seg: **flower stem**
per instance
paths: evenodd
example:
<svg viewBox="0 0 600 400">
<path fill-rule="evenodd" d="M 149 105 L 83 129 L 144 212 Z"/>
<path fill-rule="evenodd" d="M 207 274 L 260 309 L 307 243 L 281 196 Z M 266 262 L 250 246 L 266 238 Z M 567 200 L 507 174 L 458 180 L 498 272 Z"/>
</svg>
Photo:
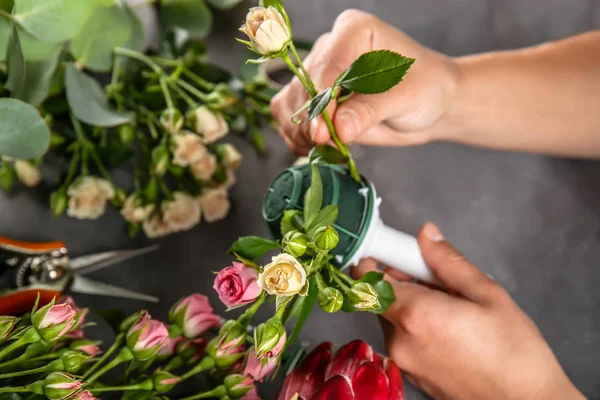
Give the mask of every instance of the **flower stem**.
<svg viewBox="0 0 600 400">
<path fill-rule="evenodd" d="M 12 343 L 1 350 L 0 351 L 0 360 L 1 360 L 9 355 L 14 351 L 21 347 L 41 340 L 41 338 L 37 332 L 34 327 L 29 327 L 27 331 L 18 339 Z"/>
<path fill-rule="evenodd" d="M 283 52 L 282 57 L 283 61 L 287 64 L 291 71 L 296 75 L 307 91 L 309 93 L 310 97 L 314 97 L 317 93 L 316 89 L 312 81 L 308 75 L 304 76 L 298 69 L 294 63 L 289 56 L 288 52 Z M 310 79 L 310 84 L 309 82 Z"/>
<path fill-rule="evenodd" d="M 31 390 L 26 386 L 19 386 L 17 387 L 1 387 L 0 390 L 0 394 L 9 393 L 17 393 L 30 392 Z"/>
<path fill-rule="evenodd" d="M 60 370 L 56 368 L 61 366 L 62 360 L 55 360 L 54 361 L 44 366 L 32 369 L 3 374 L 0 374 L 0 379 L 5 379 L 35 374 L 38 373 L 48 372 Z"/>
<path fill-rule="evenodd" d="M 94 374 L 86 379 L 85 380 L 84 386 L 88 386 L 104 374 L 122 363 L 133 359 L 133 355 L 128 348 L 124 347 L 117 356 Z"/>
<path fill-rule="evenodd" d="M 183 74 L 193 81 L 196 84 L 205 90 L 209 91 L 213 91 L 215 89 L 216 85 L 200 77 L 185 67 L 183 70 Z"/>
<path fill-rule="evenodd" d="M 242 315 L 239 319 L 240 324 L 245 327 L 249 325 L 255 313 L 259 309 L 266 299 L 268 295 L 264 290 L 263 292 L 247 310 Z"/>
<path fill-rule="evenodd" d="M 182 381 L 187 379 L 202 372 L 210 369 L 214 367 L 215 366 L 215 362 L 212 358 L 208 357 L 204 357 L 196 366 L 188 371 L 180 377 Z"/>
<path fill-rule="evenodd" d="M 96 388 L 88 389 L 94 394 L 103 392 L 120 391 L 141 390 L 148 391 L 154 389 L 152 379 L 148 379 L 136 384 L 117 386 L 111 386 Z"/>
<path fill-rule="evenodd" d="M 135 59 L 144 63 L 150 67 L 154 72 L 162 76 L 164 72 L 157 63 L 156 63 L 149 57 L 139 52 L 129 49 L 121 47 L 115 47 L 114 51 L 116 55 L 120 55 Z"/>
<path fill-rule="evenodd" d="M 84 374 L 82 378 L 84 380 L 96 371 L 121 345 L 124 338 L 124 334 L 122 333 L 115 338 L 115 342 L 111 346 L 95 364 Z"/>
<path fill-rule="evenodd" d="M 118 82 L 120 76 L 122 63 L 122 58 L 120 57 L 115 57 L 115 59 L 113 63 L 113 69 L 111 79 L 111 85 L 116 85 Z"/>
<path fill-rule="evenodd" d="M 167 80 L 166 78 L 161 76 L 162 77 L 158 80 L 160 81 L 160 86 L 164 97 L 168 108 L 170 109 L 174 109 L 175 108 L 174 103 L 172 99 L 171 94 L 168 87 Z"/>
<path fill-rule="evenodd" d="M 193 108 L 197 106 L 196 102 L 182 89 L 179 87 L 174 83 L 173 82 L 172 87 L 176 92 L 187 104 L 190 108 Z"/>
<path fill-rule="evenodd" d="M 328 264 L 328 267 L 329 273 L 333 280 L 339 285 L 341 290 L 345 293 L 347 293 L 348 292 L 350 288 L 343 282 L 337 274 L 336 270 L 335 266 L 334 268 L 331 264 Z"/>
<path fill-rule="evenodd" d="M 208 95 L 200 91 L 193 86 L 188 83 L 180 80 L 176 82 L 176 83 L 186 90 L 199 99 L 204 102 L 208 102 L 209 100 Z"/>
<path fill-rule="evenodd" d="M 181 399 L 184 400 L 192 400 L 210 398 L 221 398 L 227 394 L 226 388 L 222 385 L 221 385 L 209 391 L 201 393 L 188 397 Z"/>
</svg>

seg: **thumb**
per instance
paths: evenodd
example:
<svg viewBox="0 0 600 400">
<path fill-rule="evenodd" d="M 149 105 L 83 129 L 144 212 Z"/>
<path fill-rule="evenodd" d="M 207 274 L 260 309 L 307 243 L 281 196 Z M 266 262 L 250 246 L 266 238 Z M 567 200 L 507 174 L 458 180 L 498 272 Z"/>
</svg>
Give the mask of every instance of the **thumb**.
<svg viewBox="0 0 600 400">
<path fill-rule="evenodd" d="M 470 262 L 458 251 L 449 243 L 445 240 L 440 230 L 435 224 L 428 222 L 421 229 L 418 235 L 418 240 L 424 260 L 440 280 L 449 290 L 457 293 L 477 303 L 490 303 L 495 297 L 495 295 L 501 287 Z"/>
<path fill-rule="evenodd" d="M 337 132 L 342 142 L 347 143 L 355 141 L 358 136 L 393 116 L 395 111 L 398 107 L 396 99 L 390 95 L 390 91 L 385 93 L 374 95 L 355 95 L 345 102 L 338 106 L 335 114 L 334 123 Z M 395 132 L 398 137 L 399 135 Z"/>
</svg>

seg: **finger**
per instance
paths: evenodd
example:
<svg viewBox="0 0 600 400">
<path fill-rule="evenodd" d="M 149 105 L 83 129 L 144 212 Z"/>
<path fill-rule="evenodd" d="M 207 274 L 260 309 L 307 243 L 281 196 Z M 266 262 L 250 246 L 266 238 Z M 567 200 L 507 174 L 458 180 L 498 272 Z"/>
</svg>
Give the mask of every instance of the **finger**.
<svg viewBox="0 0 600 400">
<path fill-rule="evenodd" d="M 310 149 L 304 148 L 299 146 L 295 143 L 285 134 L 280 131 L 280 135 L 283 139 L 285 143 L 288 148 L 294 155 L 299 157 L 308 155 Z"/>
<path fill-rule="evenodd" d="M 408 274 L 405 273 L 395 268 L 387 266 L 385 266 L 383 270 L 385 274 L 387 274 L 393 278 L 398 281 L 409 282 L 413 281 L 414 278 Z"/>
<path fill-rule="evenodd" d="M 497 292 L 496 283 L 471 263 L 449 243 L 444 238 L 440 230 L 435 224 L 428 222 L 421 229 L 418 235 L 418 240 L 424 260 L 439 279 L 447 288 L 461 295 L 466 298 L 479 303 L 485 303 L 490 301 Z"/>
<path fill-rule="evenodd" d="M 413 132 L 400 132 L 390 127 L 385 123 L 380 123 L 380 124 L 370 127 L 367 131 L 363 132 L 356 137 L 354 141 L 355 143 L 373 146 L 415 146 L 424 144 L 429 142 L 433 139 L 429 132 L 425 131 Z"/>
</svg>

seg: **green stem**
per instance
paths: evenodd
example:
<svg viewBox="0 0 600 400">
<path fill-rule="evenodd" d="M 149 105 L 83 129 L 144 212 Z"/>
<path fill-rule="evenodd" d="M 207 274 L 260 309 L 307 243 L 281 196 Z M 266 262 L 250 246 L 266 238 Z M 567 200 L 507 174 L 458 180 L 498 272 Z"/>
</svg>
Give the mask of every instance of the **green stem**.
<svg viewBox="0 0 600 400">
<path fill-rule="evenodd" d="M 195 88 L 195 87 L 184 81 L 179 80 L 176 83 L 186 90 L 199 99 L 204 102 L 208 102 L 210 100 L 207 94 L 204 93 Z"/>
<path fill-rule="evenodd" d="M 324 290 L 327 286 L 320 272 L 316 272 L 315 275 L 315 280 L 317 284 L 319 291 Z"/>
<path fill-rule="evenodd" d="M 208 357 L 204 357 L 195 367 L 191 369 L 181 376 L 182 381 L 187 379 L 204 371 L 211 369 L 215 366 L 215 362 L 212 358 Z"/>
<path fill-rule="evenodd" d="M 68 171 L 67 176 L 62 186 L 64 188 L 68 186 L 72 181 L 74 177 L 80 157 L 80 153 L 79 149 L 76 149 L 71 160 Z"/>
<path fill-rule="evenodd" d="M 96 371 L 121 345 L 123 341 L 124 337 L 123 332 L 115 337 L 115 342 L 111 346 L 95 364 L 83 375 L 82 379 L 84 380 Z"/>
<path fill-rule="evenodd" d="M 215 89 L 216 85 L 216 84 L 210 82 L 200 77 L 185 67 L 183 70 L 183 74 L 193 81 L 196 84 L 205 90 L 209 91 L 213 91 Z"/>
<path fill-rule="evenodd" d="M 151 379 L 148 379 L 136 384 L 117 386 L 111 386 L 96 388 L 88 389 L 94 394 L 98 393 L 107 392 L 118 391 L 122 391 L 139 390 L 148 391 L 153 389 L 153 383 Z"/>
<path fill-rule="evenodd" d="M 60 354 L 56 353 L 48 354 L 40 356 L 30 358 L 31 354 L 27 354 L 30 347 L 28 347 L 26 351 L 18 357 L 0 364 L 0 369 L 11 366 L 16 365 L 23 363 L 27 363 L 41 361 L 50 360 L 55 359 L 60 357 Z"/>
<path fill-rule="evenodd" d="M 190 108 L 194 108 L 198 105 L 197 104 L 185 91 L 176 85 L 176 83 L 173 83 L 171 87 L 175 90 L 178 95 L 187 103 Z"/>
<path fill-rule="evenodd" d="M 113 69 L 111 79 L 111 85 L 116 85 L 118 82 L 121 71 L 122 60 L 121 57 L 115 57 L 115 59 L 113 65 Z"/>
<path fill-rule="evenodd" d="M 133 359 L 133 355 L 128 348 L 124 347 L 117 356 L 94 374 L 86 379 L 83 386 L 88 386 L 104 374 L 122 363 Z"/>
<path fill-rule="evenodd" d="M 311 98 L 315 96 L 317 92 L 313 82 L 311 81 L 309 76 L 304 76 L 298 69 L 294 63 L 289 56 L 289 55 L 286 51 L 282 56 L 283 61 L 287 64 L 290 69 L 298 78 L 305 88 L 309 94 Z"/>
<path fill-rule="evenodd" d="M 6 357 L 16 350 L 21 347 L 41 340 L 41 338 L 37 332 L 34 327 L 30 327 L 27 332 L 26 332 L 18 339 L 12 343 L 1 350 L 0 351 L 0 360 Z"/>
<path fill-rule="evenodd" d="M 173 109 L 175 108 L 174 103 L 172 99 L 171 94 L 168 87 L 167 80 L 165 77 L 161 77 L 159 81 L 162 92 L 166 102 L 169 109 Z"/>
<path fill-rule="evenodd" d="M 60 370 L 63 365 L 61 360 L 54 360 L 54 361 L 44 366 L 32 369 L 3 374 L 0 374 L 0 379 L 5 379 L 35 374 L 38 373 L 48 372 Z"/>
<path fill-rule="evenodd" d="M 0 394 L 9 393 L 16 393 L 31 392 L 31 390 L 26 386 L 19 386 L 17 387 L 1 387 L 0 390 Z"/>
<path fill-rule="evenodd" d="M 245 327 L 249 325 L 254 315 L 264 302 L 268 295 L 266 292 L 263 292 L 255 301 L 244 313 L 239 319 L 240 324 Z"/>
<path fill-rule="evenodd" d="M 121 47 L 115 47 L 114 51 L 116 55 L 120 55 L 135 59 L 144 63 L 149 66 L 152 70 L 161 76 L 163 76 L 164 72 L 159 65 L 154 62 L 151 58 L 147 56 L 142 53 L 129 49 Z"/>
<path fill-rule="evenodd" d="M 157 130 L 155 126 L 153 121 L 149 119 L 146 123 L 149 129 L 151 137 L 156 140 L 157 139 L 159 138 L 159 135 Z"/>
<path fill-rule="evenodd" d="M 335 270 L 337 275 L 338 276 L 344 280 L 350 285 L 354 285 L 355 281 L 347 275 L 338 269 L 334 267 L 333 266 L 333 270 Z"/>
<path fill-rule="evenodd" d="M 182 400 L 192 400 L 210 398 L 220 398 L 224 397 L 227 393 L 226 388 L 222 385 L 219 386 L 209 391 L 201 393 L 181 399 Z"/>
<path fill-rule="evenodd" d="M 348 292 L 350 288 L 340 279 L 336 272 L 336 268 L 330 264 L 328 265 L 329 273 L 332 278 L 340 287 L 344 293 Z"/>
<path fill-rule="evenodd" d="M 298 54 L 297 50 L 293 42 L 290 42 L 289 47 L 297 61 L 297 62 L 305 77 L 307 81 L 311 87 L 316 93 L 316 89 L 313 83 L 307 70 L 306 70 L 301 58 Z"/>
<path fill-rule="evenodd" d="M 90 154 L 96 165 L 98 169 L 105 179 L 108 180 L 114 187 L 114 183 L 110 174 L 104 165 L 101 159 L 98 154 L 94 148 L 90 148 Z"/>
</svg>

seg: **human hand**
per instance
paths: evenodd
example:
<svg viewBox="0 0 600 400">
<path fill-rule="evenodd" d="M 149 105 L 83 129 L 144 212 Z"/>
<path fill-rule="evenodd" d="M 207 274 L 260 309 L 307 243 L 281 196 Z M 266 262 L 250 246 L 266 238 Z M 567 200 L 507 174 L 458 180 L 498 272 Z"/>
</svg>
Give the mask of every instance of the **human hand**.
<svg viewBox="0 0 600 400">
<path fill-rule="evenodd" d="M 393 286 L 397 299 L 383 316 L 382 324 L 389 354 L 413 383 L 437 399 L 528 399 L 584 399 L 567 377 L 550 348 L 535 325 L 522 311 L 503 288 L 478 269 L 448 243 L 434 224 L 428 223 L 419 231 L 418 240 L 425 261 L 447 289 L 448 293 L 410 282 L 408 276 L 388 267 L 384 268 L 386 278 Z M 377 261 L 365 258 L 353 271 L 353 275 L 357 278 L 377 268 Z"/>
<path fill-rule="evenodd" d="M 388 49 L 416 59 L 403 83 L 384 93 L 375 95 L 354 94 L 350 99 L 339 105 L 332 101 L 327 109 L 331 115 L 341 141 L 345 143 L 357 142 L 369 145 L 411 145 L 424 143 L 452 130 L 445 118 L 452 105 L 453 97 L 459 77 L 459 68 L 452 59 L 424 47 L 401 32 L 370 14 L 356 10 L 347 10 L 337 18 L 331 32 L 323 35 L 317 40 L 305 61 L 305 65 L 319 91 L 332 84 L 338 76 L 362 54 L 379 49 Z M 291 121 L 292 116 L 309 98 L 299 79 L 295 78 L 278 93 L 271 103 L 271 111 L 280 124 L 280 133 L 292 151 L 299 155 L 305 155 L 316 144 L 324 144 L 330 142 L 329 132 L 321 116 L 308 123 L 296 124 Z"/>
</svg>

